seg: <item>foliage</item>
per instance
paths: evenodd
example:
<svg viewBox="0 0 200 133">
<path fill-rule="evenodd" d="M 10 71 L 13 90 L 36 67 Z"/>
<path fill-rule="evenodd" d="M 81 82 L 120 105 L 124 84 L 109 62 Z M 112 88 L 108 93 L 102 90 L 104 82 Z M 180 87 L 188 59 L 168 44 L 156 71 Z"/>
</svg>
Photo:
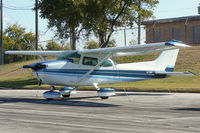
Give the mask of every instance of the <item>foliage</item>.
<svg viewBox="0 0 200 133">
<path fill-rule="evenodd" d="M 46 50 L 64 50 L 64 47 L 60 46 L 58 43 L 54 42 L 49 42 L 46 46 Z"/>
<path fill-rule="evenodd" d="M 135 45 L 137 45 L 137 41 L 135 40 L 130 40 L 129 43 L 130 46 Z"/>
<path fill-rule="evenodd" d="M 22 27 L 16 24 L 14 24 L 14 25 L 7 27 L 4 32 L 3 41 L 3 45 L 4 51 L 11 50 L 33 50 L 34 48 L 35 41 L 35 37 L 33 33 L 32 32 L 26 33 L 25 28 Z M 15 55 L 5 55 L 4 57 L 4 61 L 5 63 L 9 63 L 19 61 L 33 59 L 33 56 Z"/>
<path fill-rule="evenodd" d="M 87 41 L 84 47 L 86 49 L 96 49 L 100 47 L 100 44 L 97 42 L 93 40 L 91 41 Z M 107 46 L 108 47 L 116 47 L 116 42 L 113 38 L 112 40 L 110 40 Z"/>
<path fill-rule="evenodd" d="M 59 43 L 55 42 L 49 42 L 46 46 L 46 50 L 70 50 L 70 44 L 68 43 L 65 45 L 60 45 Z"/>
<path fill-rule="evenodd" d="M 158 0 L 39 0 L 39 5 L 40 13 L 42 18 L 48 19 L 48 24 L 50 28 L 56 27 L 57 32 L 57 36 L 61 38 L 67 38 L 73 35 L 73 42 L 79 38 L 81 31 L 85 31 L 85 36 L 87 37 L 93 32 L 98 37 L 100 41 L 101 47 L 106 47 L 108 44 L 112 34 L 114 32 L 114 28 L 120 27 L 125 25 L 131 27 L 132 27 L 135 21 L 136 23 L 139 15 L 143 19 L 144 19 L 152 16 L 153 12 L 153 8 L 158 4 Z M 140 1 L 141 5 L 139 8 L 138 4 Z"/>
<path fill-rule="evenodd" d="M 81 7 L 76 3 L 80 1 L 78 0 L 77 1 L 71 0 L 40 0 L 38 6 L 39 4 L 40 13 L 42 18 L 48 19 L 48 26 L 49 28 L 56 27 L 57 32 L 56 36 L 62 39 L 63 38 L 69 38 L 70 36 L 74 36 L 73 37 L 72 39 L 75 44 L 75 41 L 79 36 L 80 31 L 82 30 L 80 26 L 83 16 L 82 14 Z M 73 49 L 75 49 L 75 46 L 72 46 Z"/>
<path fill-rule="evenodd" d="M 66 45 L 62 47 L 64 47 L 64 50 L 71 50 L 70 45 L 70 43 L 66 43 Z"/>
<path fill-rule="evenodd" d="M 134 22 L 137 22 L 138 16 L 143 16 L 140 18 L 147 18 L 152 16 L 152 11 L 155 6 L 158 2 L 158 0 L 111 0 L 109 1 L 103 0 L 105 1 L 101 1 L 96 7 L 98 7 L 99 13 L 98 15 L 94 14 L 93 13 L 94 16 L 90 19 L 94 18 L 94 20 L 93 20 L 96 24 L 94 25 L 93 30 L 96 34 L 100 36 L 102 47 L 106 47 L 106 46 L 108 43 L 113 32 L 114 32 L 114 28 L 121 27 L 125 25 L 131 27 L 134 25 Z M 138 7 L 139 1 L 144 5 L 142 6 Z"/>
<path fill-rule="evenodd" d="M 84 49 L 95 49 L 99 48 L 99 43 L 93 40 L 89 41 L 87 41 L 84 47 Z"/>
</svg>

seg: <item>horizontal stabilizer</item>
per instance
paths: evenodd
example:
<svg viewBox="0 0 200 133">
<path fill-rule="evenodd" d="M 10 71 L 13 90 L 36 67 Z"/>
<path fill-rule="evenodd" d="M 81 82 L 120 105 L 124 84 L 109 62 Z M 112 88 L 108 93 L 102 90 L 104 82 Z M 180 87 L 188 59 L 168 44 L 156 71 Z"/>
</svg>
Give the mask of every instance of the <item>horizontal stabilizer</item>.
<svg viewBox="0 0 200 133">
<path fill-rule="evenodd" d="M 188 71 L 184 72 L 155 72 L 155 76 L 167 76 L 180 77 L 193 76 L 197 76 L 195 73 Z"/>
</svg>

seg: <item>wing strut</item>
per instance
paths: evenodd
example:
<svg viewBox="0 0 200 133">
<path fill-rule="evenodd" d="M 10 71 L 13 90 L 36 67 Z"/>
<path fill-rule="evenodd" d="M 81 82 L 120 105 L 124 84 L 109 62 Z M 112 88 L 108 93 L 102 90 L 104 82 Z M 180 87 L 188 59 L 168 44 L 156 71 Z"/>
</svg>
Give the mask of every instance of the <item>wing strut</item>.
<svg viewBox="0 0 200 133">
<path fill-rule="evenodd" d="M 84 75 L 82 77 L 79 81 L 76 82 L 76 86 L 78 86 L 79 83 L 89 75 L 98 67 L 106 60 L 111 56 L 111 53 L 110 53 L 106 55 L 98 64 Z"/>
</svg>

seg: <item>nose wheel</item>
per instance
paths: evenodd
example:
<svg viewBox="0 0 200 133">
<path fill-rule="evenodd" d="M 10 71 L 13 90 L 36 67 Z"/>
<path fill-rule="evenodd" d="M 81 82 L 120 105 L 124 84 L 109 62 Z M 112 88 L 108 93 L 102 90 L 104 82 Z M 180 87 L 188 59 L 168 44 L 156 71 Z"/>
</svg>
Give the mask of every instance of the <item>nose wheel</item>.
<svg viewBox="0 0 200 133">
<path fill-rule="evenodd" d="M 101 99 L 108 99 L 110 97 L 106 96 L 102 96 Z"/>
<path fill-rule="evenodd" d="M 60 92 L 55 91 L 55 87 L 53 86 L 52 85 L 50 91 L 47 91 L 43 93 L 43 97 L 47 99 L 45 100 L 50 100 L 59 99 L 61 95 Z"/>
<path fill-rule="evenodd" d="M 55 91 L 55 87 L 53 86 L 51 86 L 50 90 L 43 93 L 43 97 L 47 100 L 52 100 L 59 99 L 61 95 L 60 92 Z"/>
</svg>

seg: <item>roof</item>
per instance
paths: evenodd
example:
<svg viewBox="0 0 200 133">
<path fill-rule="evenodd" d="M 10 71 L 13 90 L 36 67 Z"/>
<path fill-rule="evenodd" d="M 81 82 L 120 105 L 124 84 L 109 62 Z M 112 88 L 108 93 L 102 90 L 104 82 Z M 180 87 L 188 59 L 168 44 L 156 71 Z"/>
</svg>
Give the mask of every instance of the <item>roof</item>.
<svg viewBox="0 0 200 133">
<path fill-rule="evenodd" d="M 182 22 L 188 20 L 186 21 L 191 20 L 200 20 L 200 15 L 196 15 L 194 16 L 186 16 L 182 17 L 172 18 L 161 19 L 153 20 L 144 21 L 140 24 L 145 25 L 157 23 L 165 23 L 178 22 Z"/>
</svg>

